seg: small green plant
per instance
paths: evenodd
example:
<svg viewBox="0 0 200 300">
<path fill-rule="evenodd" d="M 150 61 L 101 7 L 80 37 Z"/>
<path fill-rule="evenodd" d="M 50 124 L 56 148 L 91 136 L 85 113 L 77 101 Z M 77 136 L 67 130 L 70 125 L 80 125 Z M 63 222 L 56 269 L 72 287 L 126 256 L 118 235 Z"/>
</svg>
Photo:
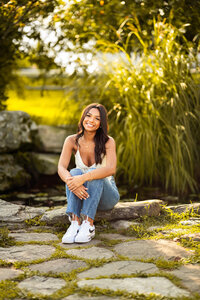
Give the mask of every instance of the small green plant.
<svg viewBox="0 0 200 300">
<path fill-rule="evenodd" d="M 9 232 L 8 228 L 4 227 L 2 228 L 0 228 L 0 247 L 6 247 L 15 245 L 15 241 L 14 238 L 13 238 L 9 236 Z"/>
<path fill-rule="evenodd" d="M 138 225 L 132 225 L 127 229 L 129 230 L 125 231 L 125 234 L 129 236 L 133 236 L 137 238 L 147 238 L 153 235 L 154 235 L 154 233 L 150 231 L 148 231 L 146 226 L 142 224 Z"/>
</svg>

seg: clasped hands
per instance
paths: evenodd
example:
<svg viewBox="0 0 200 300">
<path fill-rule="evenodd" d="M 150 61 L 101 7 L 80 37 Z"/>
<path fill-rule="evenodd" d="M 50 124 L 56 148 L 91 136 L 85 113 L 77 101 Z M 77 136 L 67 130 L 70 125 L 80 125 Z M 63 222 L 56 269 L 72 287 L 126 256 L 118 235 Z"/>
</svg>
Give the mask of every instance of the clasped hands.
<svg viewBox="0 0 200 300">
<path fill-rule="evenodd" d="M 78 198 L 86 200 L 84 199 L 86 199 L 90 196 L 89 195 L 87 192 L 87 188 L 83 185 L 85 181 L 84 180 L 82 176 L 83 175 L 78 175 L 74 176 L 71 176 L 67 177 L 66 182 L 67 185 L 70 191 L 74 193 Z"/>
</svg>

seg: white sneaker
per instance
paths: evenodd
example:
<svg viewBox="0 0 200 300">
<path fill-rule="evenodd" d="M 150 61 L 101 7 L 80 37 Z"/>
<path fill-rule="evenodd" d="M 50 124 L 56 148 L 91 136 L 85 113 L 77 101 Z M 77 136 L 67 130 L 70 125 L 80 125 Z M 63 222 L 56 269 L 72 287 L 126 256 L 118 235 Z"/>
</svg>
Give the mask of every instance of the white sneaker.
<svg viewBox="0 0 200 300">
<path fill-rule="evenodd" d="M 80 226 L 78 223 L 78 221 L 72 221 L 71 224 L 68 229 L 64 235 L 62 239 L 62 243 L 74 243 L 75 239 L 76 236 L 79 230 Z"/>
<path fill-rule="evenodd" d="M 91 226 L 89 221 L 86 220 L 85 219 L 81 225 L 80 229 L 78 233 L 75 237 L 75 243 L 86 243 L 90 241 L 91 241 L 91 240 L 95 235 L 95 225 Z"/>
</svg>

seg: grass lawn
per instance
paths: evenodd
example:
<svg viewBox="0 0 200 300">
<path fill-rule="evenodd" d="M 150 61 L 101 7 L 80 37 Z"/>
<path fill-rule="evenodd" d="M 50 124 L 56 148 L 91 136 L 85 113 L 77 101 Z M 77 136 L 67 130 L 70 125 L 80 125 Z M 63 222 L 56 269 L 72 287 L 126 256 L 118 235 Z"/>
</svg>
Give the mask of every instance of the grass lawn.
<svg viewBox="0 0 200 300">
<path fill-rule="evenodd" d="M 31 117 L 34 120 L 38 123 L 43 124 L 54 125 L 73 124 L 75 118 L 75 124 L 77 120 L 78 103 L 76 103 L 72 100 L 64 93 L 66 92 L 62 90 L 58 90 L 44 91 L 44 96 L 41 96 L 41 91 L 37 90 L 25 90 L 21 96 L 14 91 L 9 91 L 8 95 L 9 97 L 7 104 L 7 110 L 21 110 L 27 112 Z"/>
</svg>

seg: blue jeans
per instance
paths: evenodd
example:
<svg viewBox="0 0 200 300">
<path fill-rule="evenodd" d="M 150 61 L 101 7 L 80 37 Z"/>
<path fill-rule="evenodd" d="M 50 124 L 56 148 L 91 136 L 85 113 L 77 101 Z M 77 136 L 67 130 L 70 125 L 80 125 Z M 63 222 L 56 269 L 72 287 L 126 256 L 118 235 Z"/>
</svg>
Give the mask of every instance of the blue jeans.
<svg viewBox="0 0 200 300">
<path fill-rule="evenodd" d="M 104 178 L 85 182 L 84 185 L 87 189 L 89 196 L 86 200 L 82 200 L 78 198 L 75 194 L 68 189 L 67 184 L 66 187 L 67 203 L 67 208 L 66 213 L 69 215 L 74 214 L 80 217 L 80 215 L 88 216 L 90 218 L 94 220 L 96 213 L 97 209 L 100 210 L 108 210 L 112 209 L 119 200 L 120 196 L 113 176 Z M 70 171 L 71 176 L 81 175 L 84 173 L 80 168 L 75 168 Z M 96 168 L 90 168 L 87 172 L 94 170 Z"/>
</svg>

